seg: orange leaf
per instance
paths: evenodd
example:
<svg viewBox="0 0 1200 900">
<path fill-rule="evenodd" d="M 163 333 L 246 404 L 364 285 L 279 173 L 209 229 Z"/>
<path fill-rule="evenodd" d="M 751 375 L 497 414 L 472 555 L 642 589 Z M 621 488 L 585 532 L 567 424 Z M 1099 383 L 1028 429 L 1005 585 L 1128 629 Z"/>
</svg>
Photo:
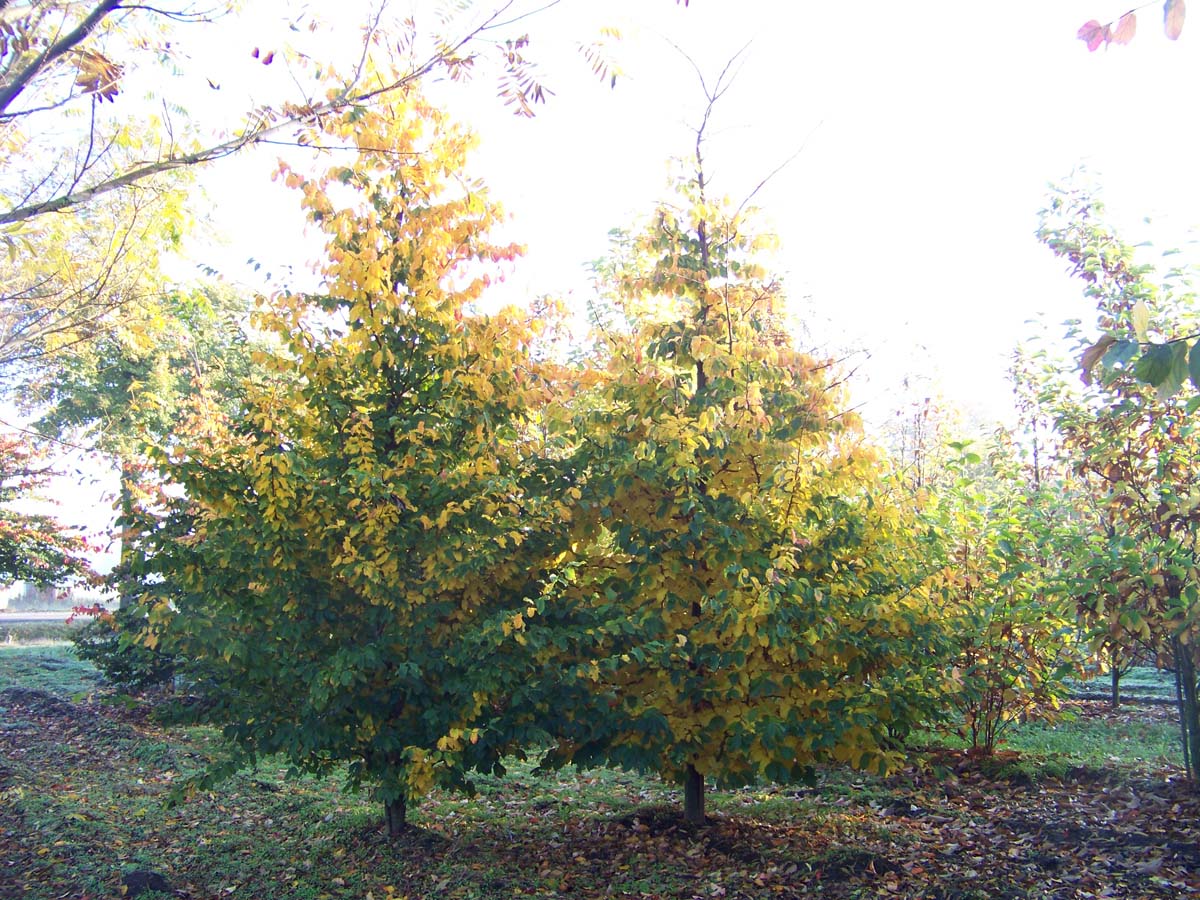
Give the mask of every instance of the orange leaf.
<svg viewBox="0 0 1200 900">
<path fill-rule="evenodd" d="M 1089 51 L 1095 51 L 1105 40 L 1107 28 L 1096 20 L 1090 20 L 1080 27 L 1077 33 L 1077 37 L 1086 43 Z"/>
<path fill-rule="evenodd" d="M 1135 13 L 1131 11 L 1123 15 L 1118 22 L 1116 29 L 1112 32 L 1111 41 L 1114 43 L 1125 45 L 1129 44 L 1135 35 L 1137 23 Z"/>
<path fill-rule="evenodd" d="M 1184 0 L 1167 0 L 1164 4 L 1164 23 L 1166 35 L 1169 39 L 1174 40 L 1178 39 L 1182 31 L 1186 12 Z"/>
</svg>

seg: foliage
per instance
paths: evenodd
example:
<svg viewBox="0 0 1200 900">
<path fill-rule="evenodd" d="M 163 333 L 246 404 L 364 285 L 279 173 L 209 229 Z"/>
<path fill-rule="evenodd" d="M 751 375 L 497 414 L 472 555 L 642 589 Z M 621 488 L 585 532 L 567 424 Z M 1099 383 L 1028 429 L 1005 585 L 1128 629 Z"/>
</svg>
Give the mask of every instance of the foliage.
<svg viewBox="0 0 1200 900">
<path fill-rule="evenodd" d="M 42 585 L 50 585 L 71 577 L 88 577 L 93 573 L 86 557 L 87 544 L 76 531 L 62 526 L 49 515 L 13 508 L 14 501 L 21 500 L 27 505 L 44 486 L 51 473 L 43 451 L 34 446 L 26 435 L 0 434 L 0 584 L 20 580 Z"/>
<path fill-rule="evenodd" d="M 175 674 L 176 660 L 158 650 L 148 647 L 142 637 L 146 629 L 147 621 L 145 610 L 130 606 L 124 606 L 113 614 L 98 610 L 82 611 L 92 619 L 72 634 L 71 639 L 76 655 L 96 667 L 109 683 L 130 689 L 138 690 L 170 682 Z"/>
<path fill-rule="evenodd" d="M 1066 208 L 1057 196 L 1043 227 L 1043 239 L 1058 253 L 1072 260 L 1098 307 L 1098 328 L 1106 332 L 1127 328 L 1163 336 L 1160 346 L 1172 360 L 1163 379 L 1148 371 L 1156 361 L 1154 347 L 1138 356 L 1136 342 L 1110 340 L 1087 391 L 1081 398 L 1057 385 L 1058 423 L 1069 459 L 1088 488 L 1099 526 L 1077 549 L 1075 574 L 1080 616 L 1094 628 L 1098 639 L 1132 652 L 1139 644 L 1170 660 L 1180 678 L 1181 722 L 1193 777 L 1200 775 L 1200 711 L 1195 700 L 1197 692 L 1196 664 L 1200 661 L 1200 505 L 1200 432 L 1193 414 L 1200 400 L 1184 382 L 1188 376 L 1187 343 L 1179 338 L 1188 328 L 1187 295 L 1153 284 L 1151 268 L 1132 264 L 1132 250 L 1097 217 L 1098 205 L 1081 196 Z M 1085 353 L 1097 359 L 1103 340 Z M 1157 390 L 1146 382 L 1161 381 Z M 1081 342 L 1091 342 L 1078 330 Z"/>
<path fill-rule="evenodd" d="M 957 653 L 955 675 L 962 683 L 955 697 L 971 749 L 992 755 L 1004 734 L 1016 721 L 1053 716 L 1067 690 L 1064 678 L 1080 672 L 1081 656 L 1074 648 L 1074 616 L 1055 584 L 1059 563 L 1056 552 L 1066 491 L 1061 480 L 1029 485 L 1019 467 L 1019 451 L 1002 431 L 986 460 L 963 443 L 951 444 L 960 454 L 950 465 L 957 477 L 927 514 L 939 530 L 931 551 L 943 553 L 944 569 L 933 585 L 945 602 L 945 616 L 953 623 Z"/>
<path fill-rule="evenodd" d="M 1079 359 L 1084 385 L 1110 380 L 1117 372 L 1154 388 L 1162 399 L 1178 393 L 1187 385 L 1200 386 L 1200 341 L 1195 340 L 1199 329 L 1194 310 L 1181 307 L 1178 298 L 1191 293 L 1189 273 L 1179 266 L 1163 273 L 1163 284 L 1155 284 L 1150 276 L 1156 273 L 1149 265 L 1136 263 L 1134 251 L 1104 221 L 1104 205 L 1085 189 L 1057 189 L 1043 213 L 1038 238 L 1057 255 L 1069 262 L 1071 274 L 1086 282 L 1085 295 L 1095 300 L 1099 308 L 1099 339 L 1086 342 Z M 1190 413 L 1200 408 L 1200 400 L 1193 396 L 1186 407 Z"/>
<path fill-rule="evenodd" d="M 620 243 L 609 286 L 618 321 L 598 337 L 605 366 L 601 379 L 571 411 L 569 430 L 576 438 L 570 468 L 580 475 L 572 531 L 579 579 L 563 591 L 620 609 L 624 630 L 609 636 L 608 657 L 592 667 L 591 677 L 618 705 L 614 730 L 559 751 L 582 766 L 598 761 L 660 772 L 685 786 L 685 817 L 702 821 L 704 778 L 727 784 L 803 778 L 820 762 L 833 761 L 880 771 L 898 758 L 888 748 L 889 729 L 904 730 L 930 690 L 924 656 L 937 633 L 918 594 L 906 593 L 905 520 L 884 496 L 874 452 L 865 445 L 854 416 L 844 411 L 832 364 L 795 351 L 779 323 L 784 294 L 759 263 L 770 240 L 754 234 L 745 212 L 709 200 L 699 157 L 696 173 L 680 187 L 677 203 L 660 205 L 646 231 Z"/>
<path fill-rule="evenodd" d="M 539 719 L 581 701 L 544 661 L 570 612 L 544 603 L 542 595 L 565 539 L 557 471 L 532 420 L 546 401 L 552 369 L 531 355 L 541 321 L 514 308 L 483 316 L 474 304 L 517 247 L 492 245 L 485 236 L 500 215 L 480 185 L 461 171 L 472 141 L 413 91 L 389 108 L 359 108 L 315 124 L 312 138 L 353 147 L 352 161 L 311 180 L 282 166 L 282 180 L 300 191 L 310 219 L 328 235 L 324 295 L 281 295 L 264 302 L 256 322 L 278 345 L 261 356 L 268 372 L 289 376 L 246 385 L 239 415 L 230 416 L 205 397 L 196 402 L 191 420 L 162 447 L 161 475 L 182 491 L 160 497 L 165 519 L 149 506 L 142 530 L 144 593 L 157 645 L 204 668 L 205 716 L 221 725 L 246 760 L 281 752 L 299 769 L 321 772 L 348 761 L 350 783 L 374 785 L 385 802 L 393 834 L 402 829 L 405 804 L 437 783 L 464 786 L 470 768 L 498 768 L 501 755 L 544 738 Z"/>
<path fill-rule="evenodd" d="M 0 39 L 0 154 L 6 165 L 0 227 L 35 221 L 42 227 L 47 215 L 140 187 L 159 176 L 221 159 L 256 145 L 292 142 L 310 121 L 378 103 L 386 104 L 424 78 L 438 76 L 461 82 L 485 67 L 495 71 L 499 96 L 516 114 L 529 116 L 548 93 L 530 53 L 530 36 L 517 29 L 542 7 L 529 3 L 438 3 L 427 20 L 413 13 L 401 19 L 379 3 L 361 24 L 361 45 L 341 60 L 325 58 L 335 41 L 329 32 L 339 17 L 315 18 L 311 9 L 284 12 L 288 38 L 278 45 L 246 51 L 262 67 L 287 67 L 287 94 L 243 110 L 218 107 L 216 115 L 195 117 L 176 97 L 205 86 L 219 91 L 229 59 L 190 59 L 189 39 L 216 20 L 241 13 L 237 3 L 198 4 L 187 0 L 132 6 L 116 0 L 33 1 L 6 14 Z M 585 43 L 579 47 L 598 75 L 607 80 L 616 76 L 602 60 L 600 45 Z M 269 69 L 255 66 L 254 95 L 270 93 Z M 143 80 L 156 102 L 148 116 L 144 106 L 132 107 Z M 367 77 L 389 70 L 387 82 Z M 62 141 L 63 130 L 76 137 Z"/>
<path fill-rule="evenodd" d="M 1155 5 L 1153 1 L 1128 10 L 1116 20 L 1103 23 L 1095 19 L 1090 20 L 1080 27 L 1077 37 L 1086 43 L 1089 51 L 1095 51 L 1100 47 L 1112 44 L 1125 45 L 1132 41 L 1137 31 L 1137 11 Z M 1163 12 L 1164 32 L 1169 39 L 1177 40 L 1182 33 L 1186 12 L 1186 0 L 1164 0 L 1162 6 Z"/>
</svg>

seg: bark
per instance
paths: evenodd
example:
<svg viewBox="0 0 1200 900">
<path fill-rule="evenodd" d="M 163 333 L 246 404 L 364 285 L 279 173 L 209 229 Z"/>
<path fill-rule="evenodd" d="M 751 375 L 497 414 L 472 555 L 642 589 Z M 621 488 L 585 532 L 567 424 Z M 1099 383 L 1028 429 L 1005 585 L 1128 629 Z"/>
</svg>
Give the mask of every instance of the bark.
<svg viewBox="0 0 1200 900">
<path fill-rule="evenodd" d="M 1177 688 L 1179 697 L 1185 761 L 1190 779 L 1196 784 L 1200 784 L 1200 699 L 1197 682 L 1197 670 L 1191 647 L 1185 646 L 1177 640 L 1175 649 L 1176 657 Z"/>
<path fill-rule="evenodd" d="M 701 825 L 706 822 L 705 809 L 704 782 L 703 775 L 697 771 L 693 765 L 689 764 L 685 771 L 683 780 L 684 792 L 684 819 L 688 824 Z"/>
<path fill-rule="evenodd" d="M 1118 708 L 1120 704 L 1120 687 L 1121 673 L 1118 667 L 1114 664 L 1111 670 L 1111 705 Z"/>
<path fill-rule="evenodd" d="M 393 840 L 399 837 L 408 827 L 406 816 L 406 799 L 402 796 L 396 799 L 385 802 L 385 813 L 388 837 Z"/>
<path fill-rule="evenodd" d="M 129 536 L 130 523 L 133 515 L 134 491 L 137 475 L 134 466 L 126 461 L 122 461 L 120 480 L 120 514 L 122 518 L 119 561 L 122 577 L 118 585 L 118 607 L 123 608 L 128 604 L 132 574 L 133 552 Z"/>
</svg>

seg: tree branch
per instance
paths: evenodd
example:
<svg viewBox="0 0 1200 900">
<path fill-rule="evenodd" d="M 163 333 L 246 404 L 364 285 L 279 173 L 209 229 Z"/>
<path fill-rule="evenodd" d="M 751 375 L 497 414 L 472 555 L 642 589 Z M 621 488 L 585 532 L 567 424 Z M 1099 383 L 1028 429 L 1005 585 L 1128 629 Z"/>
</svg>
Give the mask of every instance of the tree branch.
<svg viewBox="0 0 1200 900">
<path fill-rule="evenodd" d="M 15 77 L 11 83 L 0 90 L 0 113 L 4 113 L 12 103 L 44 68 L 68 52 L 89 37 L 102 20 L 121 6 L 121 0 L 102 0 L 80 23 L 75 29 L 50 46 Z"/>
</svg>

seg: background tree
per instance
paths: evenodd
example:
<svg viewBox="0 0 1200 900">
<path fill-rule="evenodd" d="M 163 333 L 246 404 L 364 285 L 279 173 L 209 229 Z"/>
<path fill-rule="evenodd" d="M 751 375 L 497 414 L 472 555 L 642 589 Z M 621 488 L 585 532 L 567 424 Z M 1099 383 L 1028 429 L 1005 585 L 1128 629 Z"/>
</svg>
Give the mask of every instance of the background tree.
<svg viewBox="0 0 1200 900">
<path fill-rule="evenodd" d="M 1192 413 L 1200 403 L 1188 379 L 1188 344 L 1176 336 L 1190 331 L 1189 296 L 1154 284 L 1152 268 L 1132 264 L 1133 251 L 1098 216 L 1099 206 L 1078 195 L 1068 207 L 1056 197 L 1042 228 L 1043 240 L 1070 261 L 1097 305 L 1099 330 L 1110 334 L 1124 330 L 1162 338 L 1147 352 L 1134 339 L 1093 343 L 1084 356 L 1098 363 L 1082 397 L 1058 387 L 1058 424 L 1068 457 L 1085 483 L 1102 521 L 1079 549 L 1075 572 L 1080 615 L 1109 643 L 1129 650 L 1142 643 L 1170 662 L 1177 675 L 1185 759 L 1192 778 L 1200 776 L 1200 708 L 1197 704 L 1200 620 L 1200 442 Z M 1167 373 L 1158 379 L 1160 365 Z"/>
<path fill-rule="evenodd" d="M 41 361 L 19 388 L 18 399 L 36 419 L 33 427 L 48 437 L 84 445 L 111 461 L 119 473 L 118 530 L 131 518 L 147 465 L 144 447 L 168 442 L 178 427 L 190 397 L 200 391 L 215 399 L 228 414 L 237 415 L 246 379 L 264 376 L 256 371 L 252 358 L 255 343 L 247 334 L 252 301 L 227 287 L 213 285 L 167 291 L 150 304 L 124 310 L 119 322 L 89 339 L 62 347 Z M 124 582 L 131 564 L 128 542 L 122 541 L 121 561 L 114 575 L 123 600 L 126 593 Z"/>
<path fill-rule="evenodd" d="M 15 502 L 22 501 L 26 506 L 36 498 L 52 471 L 43 454 L 26 436 L 0 435 L 0 583 L 23 581 L 41 585 L 51 585 L 71 577 L 87 577 L 93 573 L 87 559 L 88 546 L 81 535 L 60 525 L 50 516 L 13 507 Z"/>
<path fill-rule="evenodd" d="M 990 756 L 1012 723 L 1038 717 L 1052 718 L 1067 690 L 1063 678 L 1081 673 L 1083 655 L 1076 646 L 1074 613 L 1058 583 L 1059 547 L 1071 521 L 1063 512 L 1069 495 L 1058 478 L 1045 468 L 1034 481 L 1033 469 L 1007 432 L 999 431 L 993 439 L 985 458 L 971 449 L 968 441 L 950 444 L 959 454 L 948 466 L 956 477 L 927 508 L 925 515 L 937 532 L 927 551 L 944 565 L 932 586 L 945 602 L 943 611 L 956 646 L 955 675 L 960 684 L 954 698 L 971 749 Z"/>
</svg>

